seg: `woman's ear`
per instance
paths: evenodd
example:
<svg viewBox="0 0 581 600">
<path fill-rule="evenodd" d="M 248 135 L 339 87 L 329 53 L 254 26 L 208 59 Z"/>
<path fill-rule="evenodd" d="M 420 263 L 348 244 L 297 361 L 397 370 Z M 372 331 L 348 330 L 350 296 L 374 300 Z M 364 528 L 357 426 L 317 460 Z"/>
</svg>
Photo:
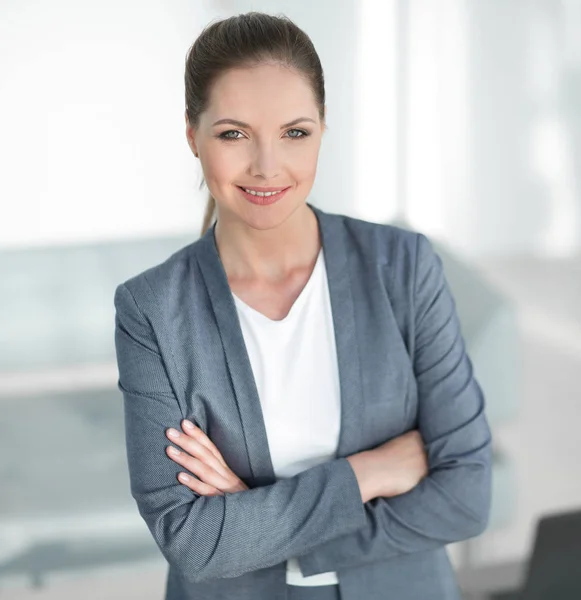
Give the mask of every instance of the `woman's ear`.
<svg viewBox="0 0 581 600">
<path fill-rule="evenodd" d="M 185 115 L 186 127 L 186 135 L 187 141 L 193 153 L 197 157 L 199 155 L 195 138 L 195 130 L 190 124 L 186 111 Z"/>
</svg>

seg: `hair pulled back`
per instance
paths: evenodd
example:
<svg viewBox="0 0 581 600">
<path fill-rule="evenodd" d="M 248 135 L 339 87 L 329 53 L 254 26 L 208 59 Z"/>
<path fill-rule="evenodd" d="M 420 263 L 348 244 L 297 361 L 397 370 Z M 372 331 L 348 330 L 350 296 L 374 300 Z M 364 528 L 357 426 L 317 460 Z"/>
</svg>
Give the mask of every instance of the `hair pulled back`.
<svg viewBox="0 0 581 600">
<path fill-rule="evenodd" d="M 221 74 L 232 69 L 249 67 L 264 63 L 275 62 L 293 68 L 304 76 L 311 86 L 319 111 L 320 119 L 324 118 L 325 93 L 323 72 L 319 57 L 309 36 L 285 15 L 275 16 L 257 12 L 248 12 L 211 23 L 205 27 L 188 51 L 186 58 L 185 73 L 185 94 L 186 112 L 190 126 L 197 127 L 200 116 L 207 108 L 212 85 Z M 202 236 L 212 224 L 215 216 L 216 201 L 210 194 L 206 206 L 201 233 Z"/>
</svg>

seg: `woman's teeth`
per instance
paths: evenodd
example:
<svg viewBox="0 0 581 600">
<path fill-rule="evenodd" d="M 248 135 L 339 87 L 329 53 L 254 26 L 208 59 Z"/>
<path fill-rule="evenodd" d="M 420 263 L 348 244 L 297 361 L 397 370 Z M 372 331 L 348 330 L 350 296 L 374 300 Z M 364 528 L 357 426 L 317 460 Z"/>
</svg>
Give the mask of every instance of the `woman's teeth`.
<svg viewBox="0 0 581 600">
<path fill-rule="evenodd" d="M 281 190 L 273 192 L 259 192 L 254 190 L 250 190 L 245 188 L 242 188 L 244 191 L 253 195 L 266 197 L 280 193 L 280 192 L 284 190 Z"/>
</svg>

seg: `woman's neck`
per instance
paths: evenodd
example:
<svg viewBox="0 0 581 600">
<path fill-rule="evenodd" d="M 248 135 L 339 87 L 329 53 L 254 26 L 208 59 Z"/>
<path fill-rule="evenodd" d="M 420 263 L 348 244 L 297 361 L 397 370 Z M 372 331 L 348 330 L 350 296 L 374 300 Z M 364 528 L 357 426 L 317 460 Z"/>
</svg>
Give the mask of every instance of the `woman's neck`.
<svg viewBox="0 0 581 600">
<path fill-rule="evenodd" d="M 215 229 L 216 242 L 221 260 L 229 280 L 256 280 L 274 282 L 284 280 L 292 271 L 311 267 L 316 260 L 321 246 L 317 218 L 312 209 L 306 205 L 298 209 L 279 227 L 262 231 L 243 226 L 232 225 L 226 220 L 221 222 L 219 217 Z"/>
</svg>

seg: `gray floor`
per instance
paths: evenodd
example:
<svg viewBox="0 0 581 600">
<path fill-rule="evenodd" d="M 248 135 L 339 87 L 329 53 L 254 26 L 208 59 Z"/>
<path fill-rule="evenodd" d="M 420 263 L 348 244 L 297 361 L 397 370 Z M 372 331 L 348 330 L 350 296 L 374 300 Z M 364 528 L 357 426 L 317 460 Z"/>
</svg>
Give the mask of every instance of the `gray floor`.
<svg viewBox="0 0 581 600">
<path fill-rule="evenodd" d="M 137 510 L 129 489 L 124 442 L 122 396 L 116 388 L 99 390 L 83 390 L 1 398 L 2 420 L 0 426 L 0 479 L 2 486 L 0 497 L 0 591 L 11 581 L 15 585 L 43 585 L 55 577 L 82 572 L 113 564 L 129 565 L 158 556 L 158 550 Z"/>
<path fill-rule="evenodd" d="M 136 566 L 102 570 L 79 575 L 54 576 L 48 581 L 49 585 L 42 589 L 23 588 L 18 582 L 11 586 L 0 588 L 0 599 L 5 600 L 158 600 L 163 599 L 165 571 L 166 567 L 164 562 L 157 560 L 144 562 Z"/>
</svg>

